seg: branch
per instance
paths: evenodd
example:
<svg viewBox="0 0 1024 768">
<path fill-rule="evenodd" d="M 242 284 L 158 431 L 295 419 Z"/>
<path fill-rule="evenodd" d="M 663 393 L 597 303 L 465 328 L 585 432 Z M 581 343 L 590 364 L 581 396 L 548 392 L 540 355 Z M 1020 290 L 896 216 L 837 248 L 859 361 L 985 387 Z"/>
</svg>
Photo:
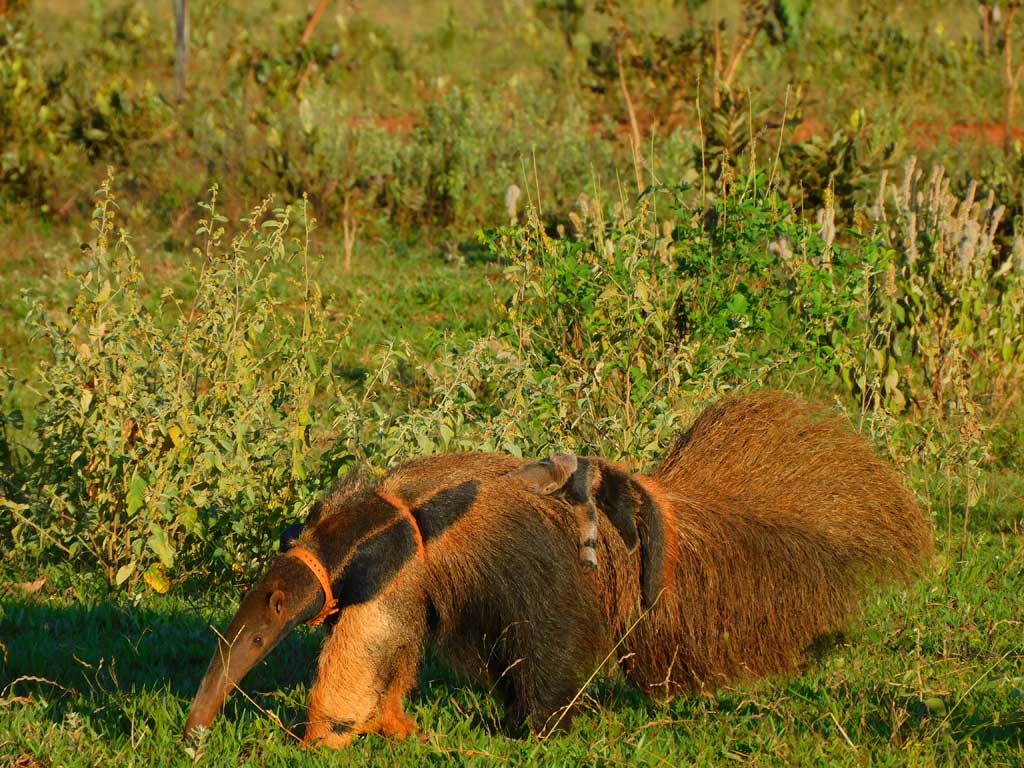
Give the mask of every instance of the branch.
<svg viewBox="0 0 1024 768">
<path fill-rule="evenodd" d="M 300 42 L 300 46 L 305 47 L 312 36 L 318 24 L 330 1 L 331 0 L 320 0 L 311 17 L 302 35 Z"/>
</svg>

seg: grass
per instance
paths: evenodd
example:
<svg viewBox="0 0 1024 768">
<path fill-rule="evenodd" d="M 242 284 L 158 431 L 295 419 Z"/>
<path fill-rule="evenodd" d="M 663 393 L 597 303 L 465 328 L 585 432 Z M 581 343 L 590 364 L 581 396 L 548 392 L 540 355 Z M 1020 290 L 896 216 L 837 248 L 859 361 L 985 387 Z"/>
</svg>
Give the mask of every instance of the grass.
<svg viewBox="0 0 1024 768">
<path fill-rule="evenodd" d="M 212 652 L 215 627 L 224 627 L 236 602 L 232 596 L 197 585 L 177 589 L 173 597 L 133 599 L 106 595 L 66 568 L 46 568 L 47 583 L 29 595 L 22 585 L 5 580 L 0 605 L 0 630 L 5 656 L 0 679 L 0 760 L 19 766 L 178 765 L 254 765 L 555 764 L 942 765 L 1015 766 L 1024 761 L 1024 644 L 1019 595 L 1024 593 L 1024 476 L 1004 473 L 988 478 L 996 504 L 980 507 L 964 539 L 941 540 L 930 574 L 911 588 L 878 593 L 867 600 L 863 618 L 847 635 L 830 641 L 800 674 L 662 702 L 650 700 L 612 674 L 603 676 L 588 690 L 573 733 L 544 740 L 507 738 L 500 730 L 501 706 L 487 692 L 462 682 L 429 651 L 408 708 L 427 737 L 426 743 L 365 737 L 341 754 L 300 751 L 287 730 L 300 731 L 307 692 L 315 671 L 319 632 L 301 627 L 252 672 L 205 737 L 191 744 L 179 738 L 190 702 Z"/>
<path fill-rule="evenodd" d="M 798 675 L 657 703 L 610 675 L 591 687 L 573 733 L 544 740 L 507 738 L 500 730 L 501 707 L 487 692 L 464 684 L 429 653 L 408 708 L 428 738 L 426 743 L 365 737 L 341 755 L 300 752 L 285 727 L 299 730 L 318 645 L 317 632 L 300 628 L 251 674 L 203 739 L 185 744 L 179 736 L 189 704 L 209 659 L 215 638 L 208 625 L 224 627 L 233 600 L 214 592 L 137 603 L 78 595 L 68 573 L 51 572 L 48 584 L 31 596 L 8 582 L 0 606 L 0 627 L 6 648 L 0 728 L 0 758 L 18 766 L 177 765 L 392 765 L 436 763 L 466 765 L 634 765 L 739 764 L 758 765 L 1019 765 L 1024 756 L 1024 654 L 1019 596 L 1024 587 L 1020 567 L 1024 537 L 994 531 L 988 524 L 971 528 L 963 562 L 942 571 L 949 541 L 937 556 L 936 571 L 908 591 L 893 591 L 868 599 L 862 622 Z M 1019 525 L 1023 509 L 1017 496 L 1017 508 L 1005 514 Z"/>
</svg>

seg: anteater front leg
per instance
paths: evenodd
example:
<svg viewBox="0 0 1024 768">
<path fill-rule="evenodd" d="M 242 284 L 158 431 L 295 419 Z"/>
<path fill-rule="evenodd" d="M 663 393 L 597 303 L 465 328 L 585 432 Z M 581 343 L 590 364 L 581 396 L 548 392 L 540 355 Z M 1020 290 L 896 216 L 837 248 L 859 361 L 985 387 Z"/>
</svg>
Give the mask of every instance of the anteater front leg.
<svg viewBox="0 0 1024 768">
<path fill-rule="evenodd" d="M 388 597 L 345 608 L 321 653 L 317 678 L 311 693 L 305 742 L 313 746 L 345 747 L 357 734 L 376 733 L 402 739 L 417 732 L 414 721 L 403 709 L 402 700 L 415 683 L 424 631 L 423 613 L 400 594 L 390 593 Z"/>
</svg>

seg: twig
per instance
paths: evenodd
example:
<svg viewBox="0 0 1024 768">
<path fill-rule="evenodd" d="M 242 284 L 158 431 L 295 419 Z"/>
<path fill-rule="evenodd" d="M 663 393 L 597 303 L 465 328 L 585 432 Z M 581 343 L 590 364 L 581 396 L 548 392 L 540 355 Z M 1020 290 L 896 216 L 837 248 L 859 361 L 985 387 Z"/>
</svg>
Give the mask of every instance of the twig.
<svg viewBox="0 0 1024 768">
<path fill-rule="evenodd" d="M 721 107 L 722 97 L 719 85 L 723 86 L 727 92 L 731 92 L 733 81 L 744 57 L 764 25 L 769 9 L 769 4 L 765 2 L 758 2 L 750 18 L 749 25 L 741 39 L 738 32 L 733 36 L 730 55 L 728 64 L 723 71 L 723 53 L 719 25 L 715 24 L 713 37 L 714 45 L 714 63 L 716 75 L 713 90 L 713 104 L 716 109 Z"/>
<path fill-rule="evenodd" d="M 5 698 L 10 690 L 12 690 L 13 686 L 20 682 L 31 682 L 44 683 L 52 686 L 66 693 L 72 692 L 67 688 L 54 681 L 39 676 L 31 675 L 23 675 L 11 681 L 0 693 L 0 698 Z"/>
<path fill-rule="evenodd" d="M 1016 99 L 1019 82 L 1024 68 L 1023 64 L 1014 69 L 1013 64 L 1013 23 L 1019 7 L 1017 3 L 1010 3 L 1007 9 L 1006 19 L 1003 30 L 1004 62 L 1003 74 L 1006 85 L 1006 94 L 1004 114 L 1004 154 L 1009 155 L 1012 151 L 1012 126 L 1016 105 Z"/>
<path fill-rule="evenodd" d="M 314 32 L 318 24 L 330 1 L 331 0 L 320 0 L 309 20 L 301 37 L 300 46 L 305 47 L 308 43 Z"/>
<path fill-rule="evenodd" d="M 621 45 L 616 45 L 616 54 L 620 87 L 625 103 L 630 123 L 631 135 L 630 140 L 638 193 L 643 193 L 642 163 L 639 150 L 640 144 L 640 134 L 635 111 L 625 78 Z"/>
<path fill-rule="evenodd" d="M 174 4 L 176 29 L 175 60 L 175 76 L 177 87 L 177 96 L 180 101 L 186 97 L 187 81 L 188 53 L 188 21 L 187 0 L 173 0 Z"/>
<path fill-rule="evenodd" d="M 829 714 L 842 736 L 852 750 L 857 751 L 857 747 L 852 741 L 847 733 L 836 717 L 834 713 L 830 711 Z"/>
</svg>

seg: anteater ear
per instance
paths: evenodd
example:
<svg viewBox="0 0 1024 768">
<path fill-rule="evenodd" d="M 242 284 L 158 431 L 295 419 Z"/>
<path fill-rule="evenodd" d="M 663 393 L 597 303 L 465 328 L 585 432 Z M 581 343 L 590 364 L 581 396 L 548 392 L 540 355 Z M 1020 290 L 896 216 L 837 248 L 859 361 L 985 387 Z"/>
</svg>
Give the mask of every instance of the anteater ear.
<svg viewBox="0 0 1024 768">
<path fill-rule="evenodd" d="M 578 464 L 577 456 L 571 454 L 553 453 L 549 457 L 538 462 L 525 465 L 507 475 L 510 480 L 521 484 L 529 491 L 546 495 L 552 494 L 563 488 L 577 470 Z"/>
<path fill-rule="evenodd" d="M 268 596 L 268 604 L 271 611 L 275 616 L 279 617 L 283 614 L 285 606 L 285 595 L 283 591 L 280 590 L 276 590 Z"/>
</svg>

